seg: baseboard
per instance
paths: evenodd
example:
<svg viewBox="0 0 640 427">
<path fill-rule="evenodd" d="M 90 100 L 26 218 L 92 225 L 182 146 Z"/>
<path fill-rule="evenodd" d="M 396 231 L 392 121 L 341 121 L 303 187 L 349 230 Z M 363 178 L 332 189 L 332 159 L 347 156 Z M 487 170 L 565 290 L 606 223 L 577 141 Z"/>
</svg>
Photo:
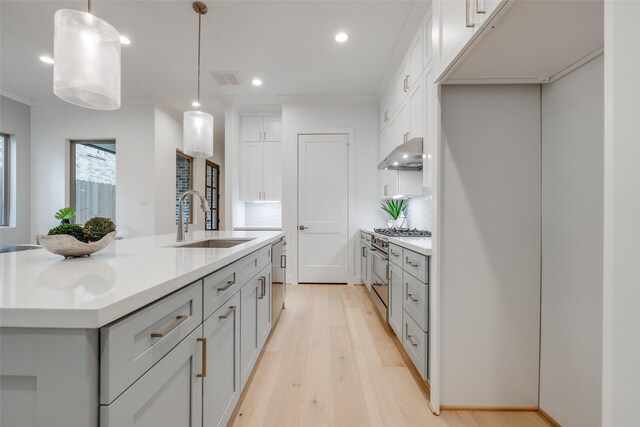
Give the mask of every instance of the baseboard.
<svg viewBox="0 0 640 427">
<path fill-rule="evenodd" d="M 536 412 L 540 409 L 537 407 L 501 406 L 477 406 L 455 405 L 442 405 L 441 403 L 440 408 L 442 412 L 442 410 L 449 411 L 487 411 L 510 412 Z"/>
<path fill-rule="evenodd" d="M 541 408 L 539 408 L 539 412 L 542 417 L 551 425 L 555 427 L 561 427 L 561 424 L 559 423 L 554 419 L 547 413 Z"/>
</svg>

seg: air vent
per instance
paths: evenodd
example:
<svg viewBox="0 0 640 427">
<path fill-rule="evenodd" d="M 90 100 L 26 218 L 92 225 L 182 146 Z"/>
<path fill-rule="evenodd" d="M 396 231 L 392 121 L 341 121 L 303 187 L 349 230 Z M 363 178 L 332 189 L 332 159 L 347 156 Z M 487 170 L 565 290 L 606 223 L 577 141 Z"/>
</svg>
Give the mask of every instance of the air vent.
<svg viewBox="0 0 640 427">
<path fill-rule="evenodd" d="M 241 85 L 243 84 L 239 77 L 237 73 L 233 71 L 220 71 L 218 72 L 210 72 L 210 73 L 219 85 L 224 86 L 237 85 Z"/>
</svg>

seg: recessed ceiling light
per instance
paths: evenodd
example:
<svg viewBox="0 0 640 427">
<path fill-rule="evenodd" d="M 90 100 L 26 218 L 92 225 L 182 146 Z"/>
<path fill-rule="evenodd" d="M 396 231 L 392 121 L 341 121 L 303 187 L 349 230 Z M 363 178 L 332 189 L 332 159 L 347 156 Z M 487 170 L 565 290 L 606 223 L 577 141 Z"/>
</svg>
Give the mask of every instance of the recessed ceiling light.
<svg viewBox="0 0 640 427">
<path fill-rule="evenodd" d="M 54 60 L 51 57 L 47 56 L 40 56 L 39 59 L 43 62 L 49 64 L 54 64 Z"/>
<path fill-rule="evenodd" d="M 403 159 L 406 159 L 410 156 L 408 154 L 404 154 L 403 157 Z"/>
<path fill-rule="evenodd" d="M 348 36 L 345 32 L 340 32 L 336 34 L 335 39 L 337 42 L 342 43 L 346 42 L 347 41 L 349 37 Z"/>
<path fill-rule="evenodd" d="M 396 161 L 394 163 L 393 161 L 393 166 L 398 166 L 399 163 Z"/>
<path fill-rule="evenodd" d="M 120 35 L 120 40 L 121 44 L 125 45 L 129 45 L 131 44 L 131 40 L 126 36 L 122 35 Z"/>
<path fill-rule="evenodd" d="M 192 106 L 195 107 L 199 107 L 202 105 L 199 102 L 195 101 L 193 103 L 192 101 Z"/>
<path fill-rule="evenodd" d="M 262 80 L 258 78 L 254 78 L 252 81 L 252 84 L 255 86 L 261 86 L 262 84 Z"/>
</svg>

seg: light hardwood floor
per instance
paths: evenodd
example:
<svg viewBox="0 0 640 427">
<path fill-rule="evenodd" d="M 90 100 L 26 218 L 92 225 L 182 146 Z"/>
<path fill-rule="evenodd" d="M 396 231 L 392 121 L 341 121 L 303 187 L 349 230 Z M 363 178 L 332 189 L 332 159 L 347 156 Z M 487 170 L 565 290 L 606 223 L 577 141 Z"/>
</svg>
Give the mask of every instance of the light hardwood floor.
<svg viewBox="0 0 640 427">
<path fill-rule="evenodd" d="M 343 426 L 347 427 L 372 426 L 497 427 L 535 427 L 548 425 L 537 412 L 443 411 L 440 416 L 433 415 L 427 407 L 425 390 L 419 387 L 396 345 L 394 336 L 380 321 L 363 286 L 328 285 L 300 285 L 288 287 L 286 307 L 247 386 L 243 399 L 229 425 L 239 427 L 275 426 L 282 427 Z"/>
</svg>

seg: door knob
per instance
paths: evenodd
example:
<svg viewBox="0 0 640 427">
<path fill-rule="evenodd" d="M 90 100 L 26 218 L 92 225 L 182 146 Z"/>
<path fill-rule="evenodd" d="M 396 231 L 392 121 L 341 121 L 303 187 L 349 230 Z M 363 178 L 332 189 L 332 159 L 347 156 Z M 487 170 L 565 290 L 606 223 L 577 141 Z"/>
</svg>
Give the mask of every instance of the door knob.
<svg viewBox="0 0 640 427">
<path fill-rule="evenodd" d="M 309 228 L 310 227 L 303 226 L 305 225 L 300 225 L 299 228 L 299 230 L 305 230 Z"/>
</svg>

